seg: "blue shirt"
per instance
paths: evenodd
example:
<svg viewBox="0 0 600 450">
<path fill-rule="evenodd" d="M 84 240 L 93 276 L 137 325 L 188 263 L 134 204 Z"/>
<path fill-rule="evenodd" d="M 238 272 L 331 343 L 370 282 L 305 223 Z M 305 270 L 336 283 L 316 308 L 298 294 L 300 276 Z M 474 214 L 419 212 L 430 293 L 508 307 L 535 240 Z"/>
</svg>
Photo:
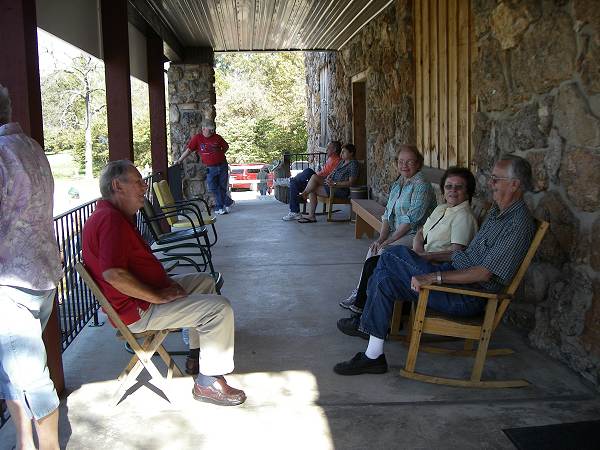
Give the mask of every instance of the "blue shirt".
<svg viewBox="0 0 600 450">
<path fill-rule="evenodd" d="M 430 183 L 426 181 L 422 173 L 418 171 L 414 176 L 409 179 L 399 178 L 392 186 L 386 208 L 381 219 L 388 222 L 391 232 L 394 232 L 400 224 L 408 223 L 411 225 L 409 234 L 414 233 L 422 226 L 437 204 L 434 190 Z"/>
</svg>

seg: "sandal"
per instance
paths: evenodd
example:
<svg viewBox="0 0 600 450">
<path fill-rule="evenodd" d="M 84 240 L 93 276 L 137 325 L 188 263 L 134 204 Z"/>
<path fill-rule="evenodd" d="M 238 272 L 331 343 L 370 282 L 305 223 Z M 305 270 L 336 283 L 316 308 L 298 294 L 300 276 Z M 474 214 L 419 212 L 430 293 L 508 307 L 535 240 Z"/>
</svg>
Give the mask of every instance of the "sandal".
<svg viewBox="0 0 600 450">
<path fill-rule="evenodd" d="M 305 217 L 303 217 L 297 220 L 298 223 L 316 223 L 317 221 L 316 219 L 312 219 Z"/>
</svg>

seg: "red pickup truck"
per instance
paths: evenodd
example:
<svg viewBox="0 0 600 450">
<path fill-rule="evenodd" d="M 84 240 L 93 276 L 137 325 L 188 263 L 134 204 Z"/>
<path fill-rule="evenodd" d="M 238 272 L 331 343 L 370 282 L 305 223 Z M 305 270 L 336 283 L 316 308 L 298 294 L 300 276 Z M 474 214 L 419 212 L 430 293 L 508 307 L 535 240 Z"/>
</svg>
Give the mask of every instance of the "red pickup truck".
<svg viewBox="0 0 600 450">
<path fill-rule="evenodd" d="M 232 190 L 239 189 L 257 190 L 258 180 L 258 174 L 261 168 L 268 168 L 267 164 L 259 163 L 254 163 L 252 164 L 229 164 L 230 172 L 229 181 Z M 267 187 L 270 193 L 273 186 L 274 175 L 272 172 L 268 172 L 267 177 Z"/>
</svg>

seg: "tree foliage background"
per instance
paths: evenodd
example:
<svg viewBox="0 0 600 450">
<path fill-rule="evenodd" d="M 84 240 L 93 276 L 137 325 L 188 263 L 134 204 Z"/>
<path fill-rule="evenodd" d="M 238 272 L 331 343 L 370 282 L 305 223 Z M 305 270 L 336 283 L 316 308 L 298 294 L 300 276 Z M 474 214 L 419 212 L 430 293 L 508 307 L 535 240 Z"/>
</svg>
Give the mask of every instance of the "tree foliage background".
<svg viewBox="0 0 600 450">
<path fill-rule="evenodd" d="M 217 131 L 230 143 L 229 162 L 270 162 L 275 159 L 280 159 L 283 152 L 305 152 L 307 139 L 305 120 L 305 83 L 303 55 L 299 53 L 234 53 L 217 55 L 215 59 L 215 85 L 217 96 Z M 41 74 L 42 99 L 45 145 L 47 151 L 71 153 L 79 167 L 80 174 L 84 172 L 91 153 L 92 164 L 88 164 L 87 176 L 97 176 L 108 160 L 108 136 L 106 114 L 106 103 L 103 62 L 87 55 L 82 54 L 64 59 L 50 70 Z M 151 165 L 148 91 L 146 83 L 131 78 L 135 165 L 141 168 Z M 86 156 L 86 130 L 87 134 L 88 151 Z"/>
<path fill-rule="evenodd" d="M 304 59 L 301 52 L 281 52 L 277 53 L 224 53 L 215 55 L 215 86 L 217 98 L 217 131 L 229 142 L 228 161 L 236 163 L 270 162 L 275 159 L 280 159 L 283 152 L 300 153 L 306 152 L 307 136 L 305 116 L 306 102 Z"/>
</svg>

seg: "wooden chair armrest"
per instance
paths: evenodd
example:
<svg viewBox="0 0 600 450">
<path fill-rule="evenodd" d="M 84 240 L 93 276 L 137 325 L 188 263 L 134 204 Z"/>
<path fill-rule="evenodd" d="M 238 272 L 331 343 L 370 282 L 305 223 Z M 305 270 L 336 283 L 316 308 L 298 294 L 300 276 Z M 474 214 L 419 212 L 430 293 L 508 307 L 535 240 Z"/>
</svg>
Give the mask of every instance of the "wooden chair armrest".
<svg viewBox="0 0 600 450">
<path fill-rule="evenodd" d="M 451 293 L 455 294 L 466 295 L 483 298 L 500 300 L 513 297 L 509 294 L 503 293 L 494 293 L 486 291 L 475 289 L 470 289 L 453 287 L 449 285 L 423 285 L 420 289 L 426 289 L 430 291 L 434 291 Z"/>
</svg>

